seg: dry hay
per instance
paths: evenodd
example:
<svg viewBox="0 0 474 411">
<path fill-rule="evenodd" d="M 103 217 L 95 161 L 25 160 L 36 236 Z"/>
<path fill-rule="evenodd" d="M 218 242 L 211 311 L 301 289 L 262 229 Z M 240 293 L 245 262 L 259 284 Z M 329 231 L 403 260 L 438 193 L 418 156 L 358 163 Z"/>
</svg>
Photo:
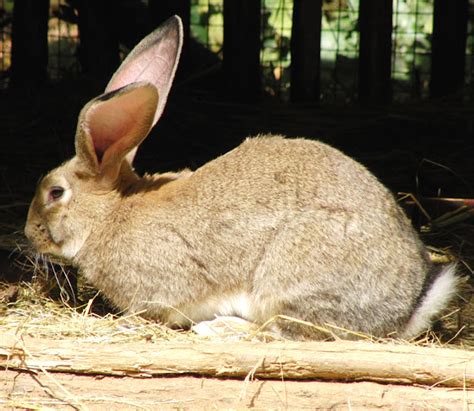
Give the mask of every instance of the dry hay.
<svg viewBox="0 0 474 411">
<path fill-rule="evenodd" d="M 68 306 L 58 301 L 53 300 L 43 295 L 29 283 L 21 283 L 16 290 L 11 290 L 11 285 L 6 287 L 2 290 L 4 295 L 10 290 L 17 293 L 16 301 L 7 304 L 2 307 L 0 314 L 0 326 L 3 331 L 18 335 L 24 334 L 41 338 L 62 339 L 72 339 L 76 341 L 93 342 L 100 344 L 111 344 L 138 341 L 153 341 L 157 339 L 164 340 L 181 340 L 190 338 L 191 333 L 181 333 L 155 323 L 151 323 L 138 316 L 117 316 L 110 313 L 103 315 L 94 314 L 90 310 L 93 300 L 91 299 L 87 305 L 74 308 Z"/>
<path fill-rule="evenodd" d="M 174 330 L 161 324 L 147 320 L 135 314 L 131 315 L 107 312 L 96 313 L 92 311 L 95 298 L 91 298 L 86 304 L 73 307 L 44 295 L 45 293 L 27 281 L 16 285 L 0 283 L 0 329 L 4 332 L 16 335 L 27 335 L 32 337 L 56 339 L 70 339 L 80 342 L 92 342 L 103 345 L 143 341 L 145 342 L 169 341 L 194 343 L 205 340 L 211 340 L 221 342 L 240 340 L 255 341 L 274 341 L 283 339 L 265 331 L 272 322 L 279 320 L 294 322 L 309 327 L 314 327 L 328 335 L 328 340 L 339 340 L 334 333 L 339 328 L 331 325 L 318 326 L 296 319 L 282 315 L 274 317 L 260 327 L 246 327 L 232 322 L 225 324 L 225 332 L 210 336 L 200 336 L 189 330 Z M 450 308 L 436 324 L 435 328 L 409 341 L 400 341 L 401 343 L 432 347 L 458 346 L 467 349 L 474 348 L 474 335 L 472 327 L 472 314 L 474 306 L 472 299 L 468 302 L 461 299 L 451 304 Z M 395 342 L 393 338 L 381 339 L 343 329 L 354 338 L 375 342 Z M 472 288 L 466 283 L 463 295 L 472 294 Z"/>
</svg>

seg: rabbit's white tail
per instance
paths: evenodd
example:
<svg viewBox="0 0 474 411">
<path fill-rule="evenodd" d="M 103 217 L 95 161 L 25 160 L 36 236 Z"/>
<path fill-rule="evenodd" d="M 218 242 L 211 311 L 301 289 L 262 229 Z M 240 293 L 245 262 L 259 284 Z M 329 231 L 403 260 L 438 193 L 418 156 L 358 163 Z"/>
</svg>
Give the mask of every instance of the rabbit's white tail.
<svg viewBox="0 0 474 411">
<path fill-rule="evenodd" d="M 411 317 L 405 329 L 400 336 L 403 338 L 408 338 L 413 337 L 427 330 L 430 326 L 434 316 L 440 313 L 454 296 L 456 294 L 459 282 L 459 278 L 456 274 L 456 265 L 452 264 L 445 267 L 437 274 L 422 298 Z"/>
</svg>

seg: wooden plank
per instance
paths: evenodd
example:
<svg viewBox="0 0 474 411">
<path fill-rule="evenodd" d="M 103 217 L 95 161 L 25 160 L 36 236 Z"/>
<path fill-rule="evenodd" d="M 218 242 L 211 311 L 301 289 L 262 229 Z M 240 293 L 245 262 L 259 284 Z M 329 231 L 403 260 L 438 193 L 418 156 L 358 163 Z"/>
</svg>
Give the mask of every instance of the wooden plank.
<svg viewBox="0 0 474 411">
<path fill-rule="evenodd" d="M 442 97 L 459 93 L 464 85 L 465 60 L 468 16 L 469 0 L 463 0 L 449 1 L 443 0 L 434 0 L 434 7 L 432 45 L 432 59 L 430 89 L 431 97 Z"/>
<path fill-rule="evenodd" d="M 319 100 L 320 88 L 320 54 L 321 32 L 322 4 L 322 0 L 294 0 L 293 11 L 291 43 L 291 80 L 290 97 L 292 101 L 315 101 Z"/>
<path fill-rule="evenodd" d="M 259 98 L 261 90 L 260 65 L 260 48 L 261 4 L 261 0 L 224 0 L 224 58 L 223 65 L 226 84 L 231 96 L 238 100 L 249 101 L 255 100 Z"/>
<path fill-rule="evenodd" d="M 47 78 L 48 52 L 48 38 L 49 0 L 15 0 L 13 11 L 12 36 L 11 77 L 11 86 L 34 86 L 43 83 Z"/>
<path fill-rule="evenodd" d="M 34 372 L 42 370 L 90 375 L 146 377 L 192 375 L 226 378 L 244 378 L 250 373 L 256 378 L 267 379 L 304 380 L 308 379 L 354 381 L 371 381 L 389 383 L 455 387 L 460 388 L 474 388 L 474 352 L 452 349 L 418 347 L 410 345 L 384 344 L 342 341 L 334 342 L 275 342 L 269 343 L 247 342 L 203 342 L 195 343 L 165 341 L 157 343 L 97 344 L 81 342 L 74 340 L 48 340 L 0 333 L 0 368 L 21 370 Z"/>
<path fill-rule="evenodd" d="M 448 410 L 469 410 L 474 404 L 474 392 L 436 387 L 403 386 L 368 382 L 344 383 L 312 381 L 258 380 L 250 378 L 246 381 L 229 379 L 201 378 L 187 376 L 170 378 L 150 378 L 146 379 L 107 377 L 81 376 L 70 374 L 48 374 L 41 372 L 35 374 L 6 370 L 0 379 L 0 409 L 86 409 L 90 410 L 117 409 L 203 410 L 216 409 L 300 409 L 387 410 L 437 409 Z"/>
<path fill-rule="evenodd" d="M 363 103 L 371 105 L 388 104 L 391 99 L 391 45 L 392 41 L 391 37 L 392 33 L 392 0 L 360 0 L 359 11 L 360 44 L 359 49 L 359 100 Z"/>
</svg>

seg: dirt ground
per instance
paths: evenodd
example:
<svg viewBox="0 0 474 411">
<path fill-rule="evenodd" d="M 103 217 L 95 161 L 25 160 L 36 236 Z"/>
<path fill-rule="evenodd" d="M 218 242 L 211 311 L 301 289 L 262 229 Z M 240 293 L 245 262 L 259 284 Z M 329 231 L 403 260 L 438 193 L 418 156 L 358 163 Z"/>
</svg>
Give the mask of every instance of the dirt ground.
<svg viewBox="0 0 474 411">
<path fill-rule="evenodd" d="M 277 410 L 300 409 L 366 410 L 399 409 L 420 409 L 467 410 L 474 406 L 474 400 L 471 393 L 462 390 L 454 391 L 454 396 L 447 393 L 446 389 L 377 384 L 369 382 L 359 382 L 350 384 L 330 382 L 310 381 L 279 381 L 257 380 L 249 382 L 229 379 L 217 379 L 198 377 L 159 378 L 147 379 L 82 376 L 67 374 L 54 374 L 54 381 L 46 376 L 9 371 L 0 376 L 0 408 L 35 409 L 86 409 L 93 410 L 116 409 L 204 410 L 215 409 L 268 409 Z"/>
</svg>

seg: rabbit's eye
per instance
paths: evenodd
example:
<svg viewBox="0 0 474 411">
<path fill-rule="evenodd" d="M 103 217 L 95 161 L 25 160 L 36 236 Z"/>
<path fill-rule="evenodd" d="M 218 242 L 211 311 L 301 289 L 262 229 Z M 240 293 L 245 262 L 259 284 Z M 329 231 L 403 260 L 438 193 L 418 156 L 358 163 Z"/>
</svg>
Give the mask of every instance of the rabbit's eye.
<svg viewBox="0 0 474 411">
<path fill-rule="evenodd" d="M 50 201 L 54 201 L 59 199 L 63 196 L 65 189 L 59 186 L 53 186 L 49 191 L 48 200 Z"/>
</svg>

